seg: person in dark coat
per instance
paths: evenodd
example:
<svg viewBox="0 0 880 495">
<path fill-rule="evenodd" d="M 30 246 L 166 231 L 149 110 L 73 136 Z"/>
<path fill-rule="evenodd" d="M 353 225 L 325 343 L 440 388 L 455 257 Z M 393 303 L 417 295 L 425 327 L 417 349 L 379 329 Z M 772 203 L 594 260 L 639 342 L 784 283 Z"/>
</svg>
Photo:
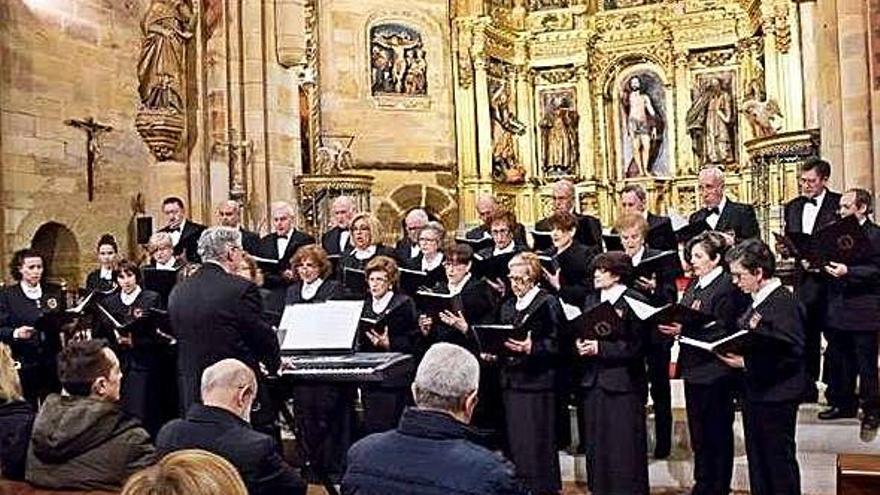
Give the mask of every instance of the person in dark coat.
<svg viewBox="0 0 880 495">
<path fill-rule="evenodd" d="M 478 197 L 476 201 L 476 209 L 479 217 L 482 223 L 466 232 L 465 239 L 478 240 L 492 235 L 492 223 L 500 209 L 494 196 L 485 194 Z M 518 245 L 523 246 L 527 246 L 527 242 L 524 225 L 515 221 L 510 227 L 510 233 L 512 241 Z M 493 240 L 493 245 L 497 242 Z"/>
<path fill-rule="evenodd" d="M 643 301 L 643 296 L 623 283 L 632 274 L 632 262 L 629 256 L 620 252 L 611 252 L 598 255 L 590 266 L 596 291 L 589 294 L 582 305 L 584 313 L 605 302 L 611 304 L 623 320 L 620 336 L 614 340 L 590 340 L 580 337 L 575 342 L 577 352 L 583 363 L 580 385 L 583 389 L 584 436 L 589 488 L 594 495 L 618 494 L 647 495 L 649 491 L 647 460 L 647 442 L 645 409 L 646 381 L 644 361 L 647 333 L 627 303 L 625 296 Z"/>
<path fill-rule="evenodd" d="M 61 348 L 60 323 L 50 316 L 63 314 L 65 299 L 60 291 L 42 281 L 43 269 L 43 260 L 40 254 L 30 249 L 23 249 L 14 253 L 10 266 L 10 272 L 17 283 L 4 287 L 0 292 L 0 342 L 10 345 L 14 357 L 20 364 L 19 374 L 25 398 L 34 406 L 50 393 L 60 391 L 57 373 L 56 355 Z"/>
<path fill-rule="evenodd" d="M 272 203 L 272 213 L 273 231 L 261 239 L 260 256 L 270 260 L 277 260 L 277 264 L 265 265 L 264 270 L 264 287 L 279 293 L 282 297 L 289 285 L 293 282 L 295 275 L 289 262 L 297 250 L 302 246 L 315 243 L 315 238 L 293 227 L 294 217 L 294 210 L 289 203 L 281 201 Z"/>
<path fill-rule="evenodd" d="M 694 453 L 694 480 L 693 495 L 729 494 L 733 470 L 734 444 L 735 393 L 739 388 L 742 372 L 726 365 L 713 353 L 687 345 L 681 345 L 678 366 L 684 385 L 687 418 L 691 447 Z M 717 323 L 709 328 L 683 328 L 680 323 L 658 326 L 660 331 L 670 336 L 683 334 L 705 341 L 712 341 L 737 332 L 737 319 L 746 309 L 749 303 L 747 296 L 737 288 L 723 264 L 724 256 L 729 246 L 724 234 L 716 232 L 705 232 L 687 242 L 686 251 L 694 276 L 681 299 L 680 304 L 715 317 Z"/>
<path fill-rule="evenodd" d="M 398 268 L 394 259 L 384 256 L 376 256 L 364 267 L 369 293 L 364 303 L 358 348 L 362 352 L 396 352 L 408 354 L 415 354 L 419 332 L 415 304 L 410 297 L 392 290 L 398 281 Z M 396 425 L 407 402 L 407 387 L 410 381 L 405 379 L 403 383 L 382 383 L 366 385 L 361 388 L 361 394 L 364 407 L 364 432 L 368 434 L 392 429 Z"/>
<path fill-rule="evenodd" d="M 718 356 L 730 367 L 744 370 L 744 389 L 742 410 L 749 474 L 750 492 L 755 495 L 793 495 L 801 493 L 799 468 L 796 456 L 796 435 L 797 413 L 806 378 L 804 367 L 804 334 L 801 311 L 794 295 L 775 277 L 775 256 L 767 245 L 759 240 L 753 239 L 739 243 L 726 254 L 732 279 L 742 291 L 752 296 L 752 303 L 738 321 L 738 328 L 749 332 L 752 343 L 744 347 L 742 354 L 726 353 Z"/>
<path fill-rule="evenodd" d="M 351 235 L 350 229 L 353 218 L 356 213 L 356 207 L 354 202 L 350 196 L 339 196 L 332 201 L 331 208 L 331 213 L 334 225 L 322 235 L 321 244 L 323 248 L 329 256 L 340 256 L 352 248 Z"/>
<path fill-rule="evenodd" d="M 602 241 L 602 229 L 601 222 L 596 217 L 576 213 L 574 207 L 574 197 L 575 191 L 574 184 L 566 179 L 555 182 L 552 186 L 553 196 L 553 207 L 554 213 L 564 212 L 573 214 L 577 218 L 576 240 L 581 244 L 587 247 L 595 248 L 601 251 Z M 535 223 L 535 230 L 539 232 L 548 232 L 553 229 L 547 217 Z M 546 240 L 536 237 L 532 246 L 537 250 L 545 250 L 551 247 Z"/>
<path fill-rule="evenodd" d="M 648 228 L 645 238 L 646 245 L 653 249 L 663 251 L 677 249 L 678 245 L 675 233 L 670 218 L 666 216 L 655 215 L 647 210 L 647 193 L 641 185 L 635 184 L 628 184 L 622 189 L 620 197 L 620 211 L 625 214 L 638 214 L 647 220 Z"/>
<path fill-rule="evenodd" d="M 421 252 L 419 247 L 418 238 L 421 231 L 430 220 L 428 213 L 423 209 L 419 208 L 415 208 L 406 213 L 403 224 L 405 230 L 402 237 L 396 244 L 394 248 L 394 256 L 400 266 L 409 262 L 409 260 L 418 256 Z"/>
<path fill-rule="evenodd" d="M 99 267 L 88 274 L 86 280 L 86 292 L 97 291 L 103 293 L 107 293 L 111 292 L 117 288 L 116 284 L 114 271 L 118 255 L 118 247 L 116 242 L 112 235 L 108 234 L 103 234 L 99 240 L 96 249 L 97 256 Z"/>
<path fill-rule="evenodd" d="M 699 190 L 702 204 L 702 208 L 693 213 L 688 219 L 691 224 L 705 221 L 711 229 L 732 234 L 737 242 L 741 240 L 760 237 L 759 227 L 755 210 L 753 206 L 748 204 L 735 202 L 726 198 L 724 190 L 725 185 L 723 172 L 718 167 L 709 167 L 700 171 L 699 178 Z"/>
<path fill-rule="evenodd" d="M 823 269 L 833 278 L 828 287 L 828 343 L 826 364 L 829 378 L 826 393 L 830 408 L 820 414 L 820 418 L 825 419 L 855 415 L 860 402 L 862 410 L 862 431 L 866 434 L 875 430 L 880 426 L 880 386 L 877 367 L 878 337 L 880 330 L 880 228 L 867 217 L 872 211 L 872 194 L 863 189 L 850 189 L 840 199 L 840 212 L 842 217 L 855 216 L 862 226 L 870 245 L 862 247 L 871 254 L 859 263 L 845 264 L 832 261 Z M 855 392 L 858 378 L 858 396 Z"/>
<path fill-rule="evenodd" d="M 243 227 L 241 219 L 241 204 L 235 200 L 227 200 L 220 203 L 217 208 L 218 225 L 237 229 L 241 232 L 243 249 L 249 254 L 259 256 L 260 254 L 260 236 L 255 232 L 249 231 Z"/>
<path fill-rule="evenodd" d="M 0 477 L 11 480 L 23 480 L 25 475 L 26 456 L 35 414 L 31 405 L 24 400 L 18 375 L 17 364 L 13 359 L 11 349 L 6 344 L 0 344 Z"/>
<path fill-rule="evenodd" d="M 167 224 L 156 232 L 168 233 L 171 237 L 174 248 L 173 254 L 190 263 L 199 263 L 201 260 L 197 251 L 197 246 L 200 235 L 205 230 L 205 226 L 191 221 L 187 219 L 185 206 L 183 200 L 177 197 L 168 197 L 163 200 L 162 209 Z"/>
<path fill-rule="evenodd" d="M 444 257 L 443 248 L 446 232 L 442 224 L 435 221 L 429 221 L 421 230 L 418 237 L 419 251 L 418 255 L 402 263 L 402 268 L 425 273 L 426 275 L 421 283 L 417 285 L 409 284 L 409 287 L 404 287 L 401 283 L 401 291 L 412 297 L 419 288 L 428 288 L 446 283 L 445 269 L 443 265 Z"/>
<path fill-rule="evenodd" d="M 241 475 L 250 495 L 273 495 L 277 494 L 306 495 L 307 485 L 280 455 L 280 450 L 272 437 L 253 430 L 249 423 L 250 412 L 257 395 L 257 380 L 252 370 L 242 362 L 234 359 L 224 359 L 206 368 L 201 378 L 201 403 L 191 404 L 185 419 L 177 419 L 164 426 L 157 437 L 156 446 L 159 456 L 183 449 L 201 449 L 221 456 L 233 464 Z"/>
<path fill-rule="evenodd" d="M 362 300 L 368 295 L 368 289 L 363 272 L 366 266 L 374 257 L 381 256 L 394 257 L 394 250 L 382 245 L 383 230 L 381 224 L 375 216 L 370 213 L 364 212 L 356 215 L 351 222 L 352 248 L 343 255 L 339 262 L 336 276 L 342 287 L 342 295 L 343 299 Z"/>
<path fill-rule="evenodd" d="M 342 484 L 343 495 L 381 495 L 395 493 L 417 495 L 467 494 L 472 495 L 515 495 L 528 493 L 516 480 L 512 466 L 500 456 L 478 445 L 474 440 L 476 434 L 468 426 L 477 401 L 479 368 L 476 358 L 463 348 L 447 343 L 438 343 L 428 350 L 418 368 L 412 388 L 416 406 L 405 412 L 396 430 L 371 435 L 359 441 L 349 450 L 348 465 Z"/>
<path fill-rule="evenodd" d="M 473 273 L 484 280 L 495 292 L 496 306 L 500 304 L 500 300 L 510 293 L 510 283 L 506 276 L 508 272 L 507 264 L 514 255 L 527 249 L 528 245 L 517 243 L 514 236 L 514 226 L 518 224 L 515 215 L 512 211 L 504 209 L 498 209 L 490 221 L 490 228 L 489 232 L 492 237 L 494 246 L 485 247 L 474 254 L 475 265 L 473 269 Z"/>
<path fill-rule="evenodd" d="M 801 167 L 801 195 L 785 204 L 783 215 L 786 235 L 797 234 L 812 234 L 838 220 L 838 209 L 841 195 L 826 188 L 831 172 L 830 164 L 820 159 L 812 159 L 805 162 Z M 821 336 L 826 333 L 827 287 L 829 281 L 827 276 L 814 270 L 807 270 L 800 260 L 796 260 L 795 293 L 805 310 L 805 317 L 807 372 L 810 379 L 805 392 L 804 402 L 815 402 L 819 399 L 816 383 L 820 378 Z M 784 252 L 783 246 L 777 246 L 777 252 L 782 252 L 787 258 L 795 253 Z"/>
<path fill-rule="evenodd" d="M 293 385 L 294 415 L 301 430 L 309 463 L 309 477 L 317 482 L 331 481 L 338 484 L 344 471 L 345 455 L 352 441 L 354 432 L 354 405 L 356 389 L 341 383 L 335 384 L 299 382 Z M 297 280 L 288 288 L 285 305 L 320 303 L 339 298 L 341 294 L 341 287 L 338 281 L 330 279 L 331 265 L 325 250 L 313 244 L 300 249 L 291 262 L 297 274 Z"/>
<path fill-rule="evenodd" d="M 198 246 L 204 260 L 203 266 L 191 277 L 178 284 L 171 293 L 168 310 L 173 333 L 177 340 L 178 356 L 178 376 L 181 409 L 186 410 L 198 399 L 201 373 L 210 364 L 224 358 L 235 358 L 247 364 L 259 378 L 261 365 L 271 374 L 280 367 L 280 354 L 278 341 L 274 331 L 261 317 L 261 299 L 257 286 L 251 282 L 234 274 L 241 260 L 242 253 L 240 231 L 226 227 L 210 227 L 202 237 Z M 260 399 L 261 406 L 270 407 Z"/>
<path fill-rule="evenodd" d="M 499 310 L 499 323 L 512 325 L 525 332 L 525 340 L 508 339 L 505 343 L 505 355 L 496 357 L 501 361 L 501 388 L 505 414 L 508 454 L 517 469 L 517 475 L 534 494 L 555 494 L 562 488 L 556 437 L 556 415 L 558 338 L 564 317 L 558 299 L 538 286 L 542 268 L 536 254 L 524 252 L 516 255 L 510 262 L 509 276 L 514 297 L 507 300 Z"/>
<path fill-rule="evenodd" d="M 551 239 L 554 247 L 540 254 L 554 259 L 558 268 L 553 274 L 545 268 L 542 269 L 548 290 L 558 296 L 560 300 L 572 305 L 579 305 L 592 287 L 588 275 L 587 268 L 595 255 L 600 251 L 596 245 L 589 247 L 579 242 L 577 232 L 577 219 L 572 213 L 560 212 L 552 214 L 547 220 L 547 224 L 551 229 Z"/>
</svg>

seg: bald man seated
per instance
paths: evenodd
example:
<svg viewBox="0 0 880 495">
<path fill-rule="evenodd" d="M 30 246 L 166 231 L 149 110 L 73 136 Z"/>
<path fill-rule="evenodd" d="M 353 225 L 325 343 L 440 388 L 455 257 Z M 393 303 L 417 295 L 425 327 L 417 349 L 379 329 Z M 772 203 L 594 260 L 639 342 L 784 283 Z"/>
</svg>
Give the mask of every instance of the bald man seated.
<svg viewBox="0 0 880 495">
<path fill-rule="evenodd" d="M 221 456 L 231 462 L 240 473 L 251 495 L 289 494 L 294 495 L 305 495 L 307 488 L 305 482 L 282 458 L 275 440 L 269 436 L 252 430 L 249 423 L 251 408 L 257 393 L 257 382 L 253 371 L 242 362 L 234 359 L 224 359 L 206 368 L 201 378 L 201 393 L 202 403 L 193 404 L 187 412 L 185 419 L 177 419 L 165 425 L 158 434 L 156 447 L 161 456 L 174 451 L 193 448 L 206 450 Z"/>
</svg>

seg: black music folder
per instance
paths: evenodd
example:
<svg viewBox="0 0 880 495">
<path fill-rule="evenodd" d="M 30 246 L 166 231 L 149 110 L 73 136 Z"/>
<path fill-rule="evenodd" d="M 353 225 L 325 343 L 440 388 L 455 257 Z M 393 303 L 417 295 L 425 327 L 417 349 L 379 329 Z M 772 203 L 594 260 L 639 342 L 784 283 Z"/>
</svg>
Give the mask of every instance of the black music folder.
<svg viewBox="0 0 880 495">
<path fill-rule="evenodd" d="M 624 249 L 620 235 L 616 233 L 608 233 L 602 235 L 606 251 L 610 252 L 613 251 L 624 251 Z"/>
<path fill-rule="evenodd" d="M 499 255 L 491 256 L 487 258 L 483 258 L 475 255 L 475 264 L 474 271 L 477 276 L 492 280 L 500 279 L 504 280 L 509 272 L 508 264 L 515 255 L 515 253 L 505 253 Z"/>
<path fill-rule="evenodd" d="M 671 251 L 662 252 L 654 256 L 642 259 L 640 263 L 633 268 L 633 280 L 637 279 L 641 277 L 649 278 L 653 275 L 658 274 L 669 274 L 679 272 L 680 260 L 676 251 Z"/>
<path fill-rule="evenodd" d="M 709 224 L 704 220 L 690 223 L 675 231 L 677 241 L 681 243 L 686 242 L 700 234 L 706 231 L 713 230 Z"/>
<path fill-rule="evenodd" d="M 854 215 L 850 215 L 824 227 L 815 234 L 815 241 L 813 245 L 819 258 L 826 264 L 831 261 L 848 265 L 855 265 L 863 263 L 869 259 L 873 254 L 872 246 L 863 229 Z"/>
<path fill-rule="evenodd" d="M 360 297 L 364 297 L 368 292 L 367 287 L 365 271 L 361 269 L 345 266 L 344 265 L 342 275 L 343 285 L 347 293 Z"/>
<path fill-rule="evenodd" d="M 687 345 L 718 354 L 726 354 L 728 353 L 741 355 L 744 351 L 753 341 L 753 334 L 746 330 L 740 330 L 734 333 L 712 341 L 702 340 L 693 337 L 682 335 L 679 339 L 680 344 Z"/>
<path fill-rule="evenodd" d="M 437 321 L 440 313 L 444 311 L 449 311 L 453 313 L 463 310 L 460 296 L 458 294 L 454 295 L 447 293 L 442 293 L 426 290 L 420 290 L 415 293 L 414 297 L 415 303 L 419 313 L 427 315 Z"/>
<path fill-rule="evenodd" d="M 136 317 L 127 323 L 123 323 L 118 320 L 103 306 L 99 302 L 96 306 L 106 321 L 111 324 L 115 332 L 119 335 L 129 336 L 133 335 L 144 336 L 152 334 L 158 334 L 158 329 L 167 318 L 167 311 L 162 310 L 155 308 L 149 308 L 143 315 Z"/>
<path fill-rule="evenodd" d="M 400 267 L 399 272 L 400 278 L 399 282 L 400 290 L 405 294 L 414 294 L 419 290 L 427 286 L 428 284 L 428 273 L 424 271 L 405 268 Z"/>
<path fill-rule="evenodd" d="M 646 321 L 656 324 L 664 324 L 679 323 L 684 327 L 689 329 L 694 328 L 705 328 L 718 324 L 714 316 L 677 303 L 672 303 L 657 307 L 651 305 L 639 300 L 627 296 L 623 296 L 628 305 L 639 320 Z"/>
<path fill-rule="evenodd" d="M 535 251 L 542 251 L 551 249 L 553 246 L 552 239 L 551 234 L 552 236 L 552 231 L 541 231 L 532 229 L 531 232 L 533 239 L 533 247 Z"/>
<path fill-rule="evenodd" d="M 570 324 L 579 338 L 589 340 L 613 341 L 622 338 L 623 321 L 612 304 L 606 301 L 592 308 L 573 319 Z"/>
<path fill-rule="evenodd" d="M 813 237 L 809 234 L 796 232 L 783 234 L 773 232 L 776 243 L 781 244 L 787 252 L 787 257 L 792 257 L 806 260 L 812 264 L 814 261 L 818 261 L 814 256 L 815 250 L 813 246 L 814 242 Z"/>
<path fill-rule="evenodd" d="M 490 234 L 484 232 L 484 236 L 477 238 L 469 238 L 465 236 L 455 238 L 456 243 L 469 245 L 475 253 L 486 248 L 494 246 L 494 241 Z"/>
<path fill-rule="evenodd" d="M 162 297 L 163 301 L 167 301 L 172 290 L 178 279 L 178 270 L 168 270 L 158 269 L 154 267 L 144 267 L 142 272 L 143 276 L 143 283 L 144 289 L 150 290 L 159 293 Z"/>
<path fill-rule="evenodd" d="M 524 327 L 510 324 L 486 324 L 484 325 L 473 325 L 471 326 L 477 341 L 480 352 L 498 356 L 511 354 L 504 344 L 508 339 L 522 341 L 527 338 L 527 332 Z"/>
</svg>

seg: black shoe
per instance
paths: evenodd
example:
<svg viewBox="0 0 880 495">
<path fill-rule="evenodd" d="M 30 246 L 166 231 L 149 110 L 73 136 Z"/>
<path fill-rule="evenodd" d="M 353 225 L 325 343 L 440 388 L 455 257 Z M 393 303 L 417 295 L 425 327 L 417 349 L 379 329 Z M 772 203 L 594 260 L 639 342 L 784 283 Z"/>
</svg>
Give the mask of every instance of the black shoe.
<svg viewBox="0 0 880 495">
<path fill-rule="evenodd" d="M 821 420 L 832 420 L 848 418 L 855 418 L 858 412 L 854 409 L 845 409 L 834 406 L 832 406 L 818 413 L 817 417 Z"/>
<path fill-rule="evenodd" d="M 863 415 L 860 430 L 860 438 L 862 441 L 869 442 L 873 441 L 877 436 L 877 431 L 880 426 L 880 416 L 873 414 Z"/>
</svg>

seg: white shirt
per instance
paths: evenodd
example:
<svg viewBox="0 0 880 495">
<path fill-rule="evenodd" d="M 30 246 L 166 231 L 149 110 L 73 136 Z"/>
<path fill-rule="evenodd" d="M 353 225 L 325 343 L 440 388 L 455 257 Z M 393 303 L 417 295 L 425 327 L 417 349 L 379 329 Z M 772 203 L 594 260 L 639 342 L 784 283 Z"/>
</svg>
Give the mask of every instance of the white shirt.
<svg viewBox="0 0 880 495">
<path fill-rule="evenodd" d="M 698 282 L 698 286 L 700 289 L 704 289 L 708 286 L 723 273 L 723 269 L 721 266 L 717 266 L 706 274 L 700 277 Z"/>
<path fill-rule="evenodd" d="M 427 272 L 433 270 L 439 266 L 440 266 L 444 258 L 442 253 L 436 253 L 433 260 L 429 261 L 426 257 L 423 256 L 422 261 L 422 271 Z"/>
<path fill-rule="evenodd" d="M 531 288 L 528 292 L 521 297 L 518 297 L 515 304 L 515 309 L 518 311 L 522 311 L 526 309 L 533 301 L 540 289 L 537 285 Z"/>
<path fill-rule="evenodd" d="M 718 205 L 718 213 L 713 213 L 706 217 L 706 221 L 713 230 L 715 229 L 726 205 L 727 201 L 726 196 L 722 196 L 721 200 Z"/>
<path fill-rule="evenodd" d="M 633 267 L 640 265 L 644 255 L 645 249 L 644 244 L 631 258 Z"/>
<path fill-rule="evenodd" d="M 418 256 L 421 252 L 419 246 L 417 245 L 412 245 L 410 248 L 410 258 L 414 258 Z"/>
<path fill-rule="evenodd" d="M 393 296 L 393 292 L 389 290 L 385 295 L 378 299 L 372 298 L 372 309 L 374 313 L 378 315 L 385 311 L 390 303 Z"/>
<path fill-rule="evenodd" d="M 781 279 L 774 277 L 769 280 L 764 287 L 757 292 L 752 295 L 753 301 L 752 308 L 756 308 L 758 306 L 771 294 L 777 289 L 782 286 Z"/>
<path fill-rule="evenodd" d="M 288 232 L 286 237 L 282 237 L 281 234 L 277 234 L 276 243 L 278 255 L 278 259 L 280 260 L 283 258 L 288 246 L 292 232 Z"/>
<path fill-rule="evenodd" d="M 513 253 L 515 248 L 515 244 L 512 240 L 508 245 L 507 247 L 503 248 L 499 248 L 496 246 L 493 250 L 493 256 L 496 256 L 504 254 Z"/>
<path fill-rule="evenodd" d="M 458 284 L 454 284 L 451 282 L 447 283 L 449 292 L 452 295 L 456 295 L 460 294 L 463 288 L 471 278 L 471 274 L 469 271 L 462 279 Z"/>
<path fill-rule="evenodd" d="M 310 283 L 303 281 L 301 291 L 301 296 L 303 300 L 310 300 L 315 297 L 318 290 L 324 281 L 320 276 Z"/>
<path fill-rule="evenodd" d="M 161 263 L 157 260 L 155 264 L 155 268 L 161 270 L 169 270 L 171 271 L 176 270 L 175 265 L 176 261 L 174 257 L 172 257 L 165 263 Z"/>
<path fill-rule="evenodd" d="M 620 284 L 616 284 L 610 288 L 602 289 L 600 293 L 600 302 L 608 302 L 613 305 L 617 303 L 617 302 L 627 289 L 626 285 Z"/>
<path fill-rule="evenodd" d="M 142 291 L 141 286 L 136 286 L 134 290 L 131 293 L 127 294 L 121 291 L 120 296 L 122 303 L 126 306 L 131 306 L 135 301 L 138 296 Z"/>
<path fill-rule="evenodd" d="M 41 285 L 39 283 L 37 286 L 33 287 L 30 286 L 23 281 L 19 283 L 24 294 L 28 299 L 35 300 L 40 300 L 43 294 Z"/>
<path fill-rule="evenodd" d="M 345 252 L 347 246 L 350 238 L 350 231 L 348 229 L 340 231 L 339 242 L 339 246 L 340 252 Z"/>
<path fill-rule="evenodd" d="M 826 195 L 827 189 L 823 189 L 822 193 L 814 198 L 816 202 L 815 205 L 808 201 L 804 203 L 802 215 L 802 232 L 808 234 L 812 234 L 815 227 L 816 220 L 823 201 Z"/>
<path fill-rule="evenodd" d="M 113 272 L 112 270 L 107 268 L 101 267 L 100 270 L 100 276 L 99 274 L 100 279 L 107 280 L 112 280 L 113 278 Z"/>
<path fill-rule="evenodd" d="M 372 245 L 364 249 L 354 248 L 352 253 L 355 258 L 359 260 L 364 260 L 370 258 L 375 255 L 376 251 L 376 245 Z"/>
<path fill-rule="evenodd" d="M 184 219 L 179 225 L 177 229 L 169 233 L 172 241 L 172 245 L 176 247 L 179 242 L 186 223 L 186 219 Z"/>
</svg>

